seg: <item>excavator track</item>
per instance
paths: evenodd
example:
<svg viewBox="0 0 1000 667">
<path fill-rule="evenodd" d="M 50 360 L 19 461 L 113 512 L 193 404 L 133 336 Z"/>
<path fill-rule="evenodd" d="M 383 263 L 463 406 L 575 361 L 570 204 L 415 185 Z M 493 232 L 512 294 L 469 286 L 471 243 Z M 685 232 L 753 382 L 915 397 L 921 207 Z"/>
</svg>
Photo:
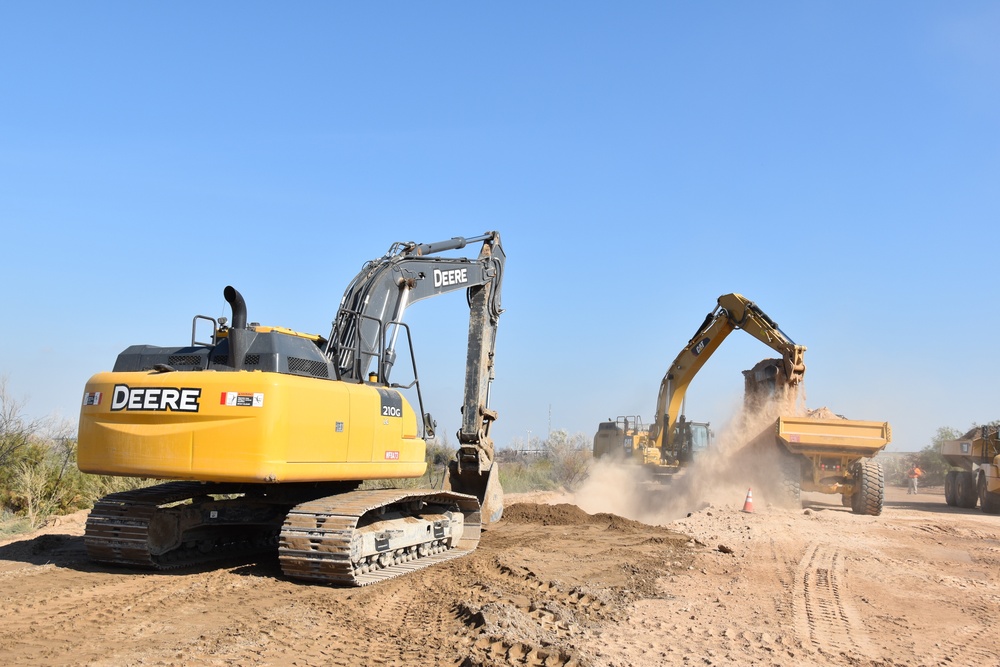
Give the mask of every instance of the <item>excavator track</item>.
<svg viewBox="0 0 1000 667">
<path fill-rule="evenodd" d="M 389 489 L 351 492 L 302 503 L 289 511 L 279 536 L 279 558 L 283 572 L 288 577 L 342 586 L 365 586 L 468 554 L 478 546 L 481 530 L 481 512 L 478 500 L 473 496 L 449 492 Z"/>
<path fill-rule="evenodd" d="M 174 569 L 228 558 L 265 552 L 274 548 L 277 529 L 287 507 L 240 501 L 218 501 L 212 496 L 238 493 L 243 490 L 239 484 L 187 482 L 170 482 L 150 487 L 112 494 L 99 500 L 88 516 L 85 531 L 85 547 L 90 561 L 160 570 Z M 233 519 L 234 509 L 240 516 Z"/>
</svg>

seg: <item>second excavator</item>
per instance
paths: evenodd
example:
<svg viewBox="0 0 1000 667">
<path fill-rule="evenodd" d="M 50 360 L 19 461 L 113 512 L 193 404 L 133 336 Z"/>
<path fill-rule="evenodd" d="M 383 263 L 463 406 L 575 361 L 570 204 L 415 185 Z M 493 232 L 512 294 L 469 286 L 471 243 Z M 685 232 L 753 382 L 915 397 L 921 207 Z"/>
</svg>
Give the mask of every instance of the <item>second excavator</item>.
<svg viewBox="0 0 1000 667">
<path fill-rule="evenodd" d="M 695 333 L 667 369 L 659 388 L 654 419 L 647 429 L 641 426 L 641 419 L 635 419 L 627 435 L 620 424 L 610 420 L 600 425 L 595 441 L 595 457 L 621 448 L 609 446 L 608 442 L 620 440 L 629 445 L 626 457 L 642 463 L 656 474 L 668 474 L 691 462 L 696 453 L 710 445 L 712 433 L 708 423 L 688 421 L 681 413 L 687 389 L 695 376 L 730 333 L 738 329 L 744 330 L 782 355 L 780 386 L 795 386 L 801 381 L 805 371 L 803 357 L 806 347 L 795 344 L 755 303 L 736 293 L 719 296 L 715 309 L 707 315 Z M 623 435 L 616 438 L 620 430 Z"/>
<path fill-rule="evenodd" d="M 684 418 L 680 413 L 689 384 L 711 356 L 731 333 L 738 329 L 744 330 L 782 355 L 780 386 L 794 387 L 801 382 L 805 372 L 804 355 L 807 347 L 796 344 L 781 331 L 780 327 L 753 302 L 736 292 L 719 296 L 716 308 L 706 316 L 702 324 L 670 365 L 661 382 L 656 405 L 656 415 L 649 429 L 649 442 L 668 464 L 679 465 L 690 461 L 693 454 L 690 439 L 683 437 L 685 429 L 676 427 L 684 422 Z"/>
<path fill-rule="evenodd" d="M 601 425 L 595 438 L 595 455 L 614 448 L 607 445 L 616 435 L 633 446 L 631 460 L 642 463 L 662 478 L 690 464 L 705 441 L 700 424 L 687 421 L 681 413 L 688 385 L 729 334 L 740 328 L 781 354 L 780 359 L 767 359 L 745 373 L 745 415 L 792 409 L 791 413 L 773 414 L 764 429 L 742 448 L 736 459 L 744 465 L 748 478 L 768 486 L 780 485 L 780 500 L 799 504 L 802 490 L 842 495 L 842 502 L 858 514 L 879 515 L 883 509 L 884 477 L 879 463 L 871 459 L 892 440 L 889 423 L 797 415 L 797 390 L 805 375 L 804 347 L 795 343 L 755 304 L 736 292 L 720 296 L 715 307 L 671 364 L 660 385 L 656 407 L 656 417 L 647 430 L 636 426 L 629 432 L 611 420 Z"/>
</svg>

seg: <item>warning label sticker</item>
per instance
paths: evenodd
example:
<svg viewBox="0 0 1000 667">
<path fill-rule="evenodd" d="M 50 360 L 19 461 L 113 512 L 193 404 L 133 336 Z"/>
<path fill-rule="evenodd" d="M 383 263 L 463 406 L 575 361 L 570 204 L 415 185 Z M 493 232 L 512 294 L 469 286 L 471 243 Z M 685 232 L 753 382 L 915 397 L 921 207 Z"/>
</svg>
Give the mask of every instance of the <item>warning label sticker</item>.
<svg viewBox="0 0 1000 667">
<path fill-rule="evenodd" d="M 264 401 L 264 394 L 261 392 L 252 393 L 246 392 L 222 392 L 220 403 L 227 406 L 246 407 L 263 407 Z"/>
</svg>

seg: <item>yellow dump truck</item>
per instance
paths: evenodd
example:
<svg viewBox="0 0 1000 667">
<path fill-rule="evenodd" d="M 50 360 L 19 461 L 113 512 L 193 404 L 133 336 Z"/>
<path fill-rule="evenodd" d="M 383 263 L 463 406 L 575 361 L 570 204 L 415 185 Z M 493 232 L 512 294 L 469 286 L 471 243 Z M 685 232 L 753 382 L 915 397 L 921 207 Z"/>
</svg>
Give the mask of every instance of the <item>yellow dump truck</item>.
<svg viewBox="0 0 1000 667">
<path fill-rule="evenodd" d="M 993 514 L 1000 513 L 1000 440 L 997 424 L 973 428 L 958 440 L 945 441 L 942 445 L 942 455 L 946 462 L 955 468 L 946 473 L 944 493 L 947 505 L 973 509 L 979 504 L 984 513 Z"/>
<path fill-rule="evenodd" d="M 884 477 L 881 464 L 871 459 L 891 441 L 891 428 L 887 422 L 863 421 L 838 418 L 822 418 L 787 416 L 779 416 L 774 423 L 762 432 L 752 443 L 757 451 L 776 448 L 781 492 L 785 499 L 796 503 L 800 502 L 801 491 L 840 494 L 844 505 L 852 507 L 853 513 L 876 516 L 882 513 L 884 494 Z"/>
<path fill-rule="evenodd" d="M 876 516 L 881 514 L 884 500 L 884 476 L 880 463 L 871 459 L 891 441 L 891 429 L 887 422 L 850 420 L 825 409 L 807 412 L 806 416 L 784 414 L 784 408 L 793 409 L 795 404 L 783 391 L 788 385 L 781 375 L 783 359 L 765 359 L 750 370 L 744 371 L 745 383 L 744 404 L 748 413 L 774 414 L 775 409 L 780 415 L 752 441 L 748 451 L 756 456 L 778 456 L 777 465 L 781 499 L 797 504 L 801 502 L 801 491 L 841 494 L 843 505 L 850 506 L 855 513 Z M 773 461 L 753 468 L 764 472 L 761 476 L 773 480 Z M 775 402 L 781 396 L 787 400 Z"/>
</svg>

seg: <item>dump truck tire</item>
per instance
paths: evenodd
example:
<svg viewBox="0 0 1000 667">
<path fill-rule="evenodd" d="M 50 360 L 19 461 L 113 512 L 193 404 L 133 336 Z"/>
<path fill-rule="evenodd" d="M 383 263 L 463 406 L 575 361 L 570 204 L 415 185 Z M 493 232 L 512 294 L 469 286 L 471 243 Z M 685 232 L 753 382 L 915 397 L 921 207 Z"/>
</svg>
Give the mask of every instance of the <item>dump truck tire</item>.
<svg viewBox="0 0 1000 667">
<path fill-rule="evenodd" d="M 956 500 L 956 507 L 967 508 L 968 488 L 970 484 L 970 477 L 965 471 L 958 471 L 955 477 L 954 492 Z"/>
<path fill-rule="evenodd" d="M 853 497 L 852 508 L 855 514 L 878 516 L 882 513 L 884 498 L 884 477 L 881 464 L 875 461 L 868 459 L 858 463 L 855 468 L 856 491 Z"/>
<path fill-rule="evenodd" d="M 946 473 L 944 484 L 944 494 L 947 505 L 952 506 L 957 506 L 956 481 L 958 470 L 951 470 Z"/>
<path fill-rule="evenodd" d="M 996 514 L 1000 513 L 1000 493 L 989 492 L 987 484 L 985 473 L 980 473 L 978 480 L 978 492 L 981 509 L 984 513 L 991 514 Z"/>
<path fill-rule="evenodd" d="M 971 471 L 959 471 L 956 480 L 955 489 L 957 502 L 959 507 L 969 509 L 974 509 L 978 503 L 978 490 L 976 480 Z"/>
<path fill-rule="evenodd" d="M 791 506 L 801 508 L 801 464 L 798 456 L 787 454 L 783 454 L 781 460 L 781 481 L 782 485 L 781 492 L 783 501 Z"/>
</svg>

